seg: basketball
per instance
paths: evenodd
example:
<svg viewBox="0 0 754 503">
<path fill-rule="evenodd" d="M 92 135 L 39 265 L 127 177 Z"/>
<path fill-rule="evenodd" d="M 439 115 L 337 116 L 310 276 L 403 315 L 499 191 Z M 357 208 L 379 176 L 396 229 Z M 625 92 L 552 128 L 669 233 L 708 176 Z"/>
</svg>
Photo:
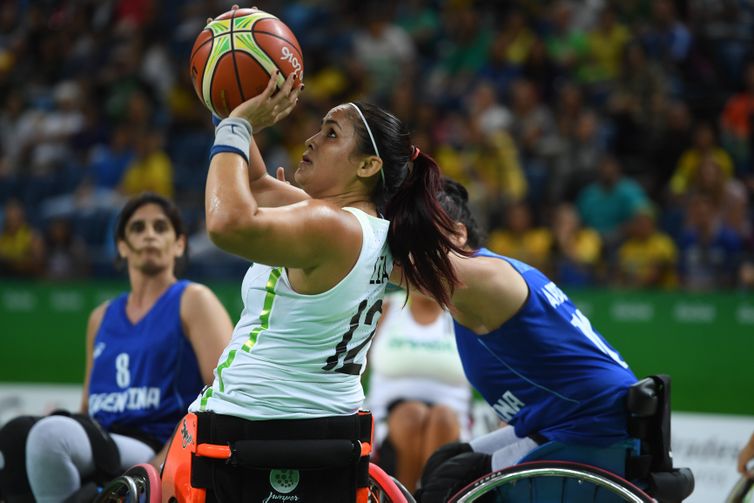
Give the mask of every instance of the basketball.
<svg viewBox="0 0 754 503">
<path fill-rule="evenodd" d="M 278 70 L 277 82 L 278 88 L 282 86 L 287 76 L 292 72 L 297 77 L 293 85 L 298 85 L 303 74 L 303 58 L 300 46 L 295 36 L 285 23 L 269 13 L 253 8 L 242 8 L 226 12 L 211 21 L 198 35 L 191 52 L 190 63 L 190 74 L 196 94 L 204 105 L 215 115 L 222 118 L 227 117 L 236 106 L 262 92 L 266 87 L 271 76 Z"/>
</svg>

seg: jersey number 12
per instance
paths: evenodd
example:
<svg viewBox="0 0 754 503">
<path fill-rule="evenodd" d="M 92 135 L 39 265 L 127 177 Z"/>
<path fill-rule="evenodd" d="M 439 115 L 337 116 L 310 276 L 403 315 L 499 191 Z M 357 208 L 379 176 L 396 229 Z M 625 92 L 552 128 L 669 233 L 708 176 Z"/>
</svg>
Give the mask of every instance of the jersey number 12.
<svg viewBox="0 0 754 503">
<path fill-rule="evenodd" d="M 362 323 L 361 317 L 367 307 L 367 301 L 365 298 L 359 305 L 357 311 L 350 321 L 349 330 L 345 333 L 335 349 L 335 353 L 326 359 L 326 364 L 322 368 L 327 371 L 333 371 L 353 375 L 359 375 L 363 366 L 354 362 L 354 361 L 361 350 L 368 345 L 375 333 L 375 327 L 362 343 L 351 349 L 346 352 L 348 344 L 351 340 L 356 330 Z M 371 306 L 364 317 L 363 325 L 372 325 L 375 315 L 382 312 L 382 299 L 379 299 Z M 336 368 L 340 358 L 345 352 L 345 357 L 342 365 Z"/>
</svg>

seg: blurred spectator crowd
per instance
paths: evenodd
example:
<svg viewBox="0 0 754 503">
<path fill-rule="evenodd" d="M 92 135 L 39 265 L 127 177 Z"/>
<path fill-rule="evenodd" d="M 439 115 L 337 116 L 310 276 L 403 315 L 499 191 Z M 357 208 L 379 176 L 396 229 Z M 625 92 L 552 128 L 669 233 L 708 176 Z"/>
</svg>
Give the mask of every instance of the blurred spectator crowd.
<svg viewBox="0 0 754 503">
<path fill-rule="evenodd" d="M 410 125 L 415 144 L 436 158 L 444 173 L 465 183 L 494 250 L 534 264 L 564 285 L 701 290 L 751 288 L 754 284 L 752 209 L 749 203 L 754 185 L 754 0 L 380 0 L 257 1 L 252 3 L 277 15 L 293 29 L 304 51 L 306 91 L 293 116 L 256 137 L 269 168 L 295 169 L 305 145 L 326 110 L 343 101 L 364 100 L 386 106 Z M 213 279 L 236 278 L 246 264 L 214 249 L 203 232 L 203 186 L 213 134 L 209 115 L 194 94 L 188 71 L 189 51 L 207 19 L 229 9 L 232 2 L 209 0 L 24 0 L 0 3 L 0 277 L 67 279 L 113 276 L 113 220 L 125 197 L 148 189 L 176 199 L 192 232 L 190 276 Z"/>
</svg>

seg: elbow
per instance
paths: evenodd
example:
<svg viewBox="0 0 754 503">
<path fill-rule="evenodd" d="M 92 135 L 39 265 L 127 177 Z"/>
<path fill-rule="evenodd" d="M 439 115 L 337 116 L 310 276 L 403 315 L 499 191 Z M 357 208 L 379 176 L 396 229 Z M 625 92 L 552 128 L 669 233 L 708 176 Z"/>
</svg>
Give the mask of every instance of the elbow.
<svg viewBox="0 0 754 503">
<path fill-rule="evenodd" d="M 215 228 L 211 228 L 208 226 L 207 230 L 208 236 L 211 242 L 215 245 L 221 248 L 224 248 L 223 245 L 225 233 Z"/>
<path fill-rule="evenodd" d="M 225 216 L 216 214 L 208 213 L 206 219 L 206 229 L 211 240 L 216 244 L 218 240 L 222 240 L 223 236 L 230 235 L 233 231 L 233 218 L 229 216 Z"/>
<path fill-rule="evenodd" d="M 215 245 L 223 249 L 231 248 L 234 243 L 246 236 L 253 234 L 255 225 L 254 219 L 248 215 L 235 214 L 215 215 L 208 214 L 206 224 L 208 236 Z"/>
<path fill-rule="evenodd" d="M 225 217 L 219 215 L 215 215 L 208 213 L 207 216 L 207 233 L 210 239 L 214 242 L 218 239 L 222 239 L 223 236 L 229 234 L 232 230 L 233 218 Z"/>
<path fill-rule="evenodd" d="M 210 240 L 216 245 L 222 248 L 224 244 L 231 240 L 233 236 L 239 232 L 238 222 L 233 220 L 232 218 L 215 218 L 211 219 L 207 218 L 207 230 Z"/>
</svg>

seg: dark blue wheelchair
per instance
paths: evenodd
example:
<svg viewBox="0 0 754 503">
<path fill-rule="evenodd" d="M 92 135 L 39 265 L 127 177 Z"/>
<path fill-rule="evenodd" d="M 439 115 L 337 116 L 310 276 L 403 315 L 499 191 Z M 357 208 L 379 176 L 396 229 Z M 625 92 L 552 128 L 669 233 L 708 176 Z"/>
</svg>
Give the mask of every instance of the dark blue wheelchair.
<svg viewBox="0 0 754 503">
<path fill-rule="evenodd" d="M 674 468 L 670 444 L 670 378 L 664 374 L 646 377 L 629 388 L 627 396 L 628 428 L 631 439 L 605 448 L 571 445 L 548 441 L 524 457 L 517 465 L 485 475 L 468 485 L 450 499 L 449 503 L 483 502 L 538 503 L 609 503 L 620 502 L 643 503 L 679 503 L 693 492 L 694 484 L 693 473 L 687 468 Z"/>
</svg>

